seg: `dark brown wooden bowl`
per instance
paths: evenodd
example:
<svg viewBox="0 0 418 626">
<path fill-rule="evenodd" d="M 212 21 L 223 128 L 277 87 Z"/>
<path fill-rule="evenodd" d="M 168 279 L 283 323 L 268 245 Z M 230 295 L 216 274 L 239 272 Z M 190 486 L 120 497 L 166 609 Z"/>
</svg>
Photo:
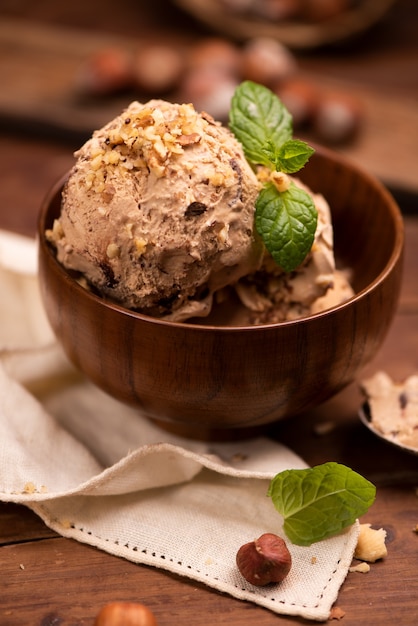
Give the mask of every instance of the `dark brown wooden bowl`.
<svg viewBox="0 0 418 626">
<path fill-rule="evenodd" d="M 319 314 L 295 321 L 255 327 L 210 326 L 162 321 L 127 310 L 86 290 L 57 262 L 54 251 L 45 239 L 45 231 L 59 214 L 63 181 L 59 182 L 44 201 L 39 218 L 39 277 L 42 296 L 50 323 L 69 358 L 91 380 L 111 395 L 138 408 L 150 417 L 193 430 L 206 432 L 212 429 L 233 429 L 260 426 L 314 407 L 329 398 L 353 380 L 360 369 L 373 357 L 383 341 L 395 313 L 401 284 L 403 245 L 403 222 L 399 209 L 391 196 L 377 180 L 336 154 L 319 148 L 300 176 L 314 191 L 323 193 L 332 208 L 336 254 L 341 265 L 351 267 L 356 295 L 346 303 Z"/>
</svg>

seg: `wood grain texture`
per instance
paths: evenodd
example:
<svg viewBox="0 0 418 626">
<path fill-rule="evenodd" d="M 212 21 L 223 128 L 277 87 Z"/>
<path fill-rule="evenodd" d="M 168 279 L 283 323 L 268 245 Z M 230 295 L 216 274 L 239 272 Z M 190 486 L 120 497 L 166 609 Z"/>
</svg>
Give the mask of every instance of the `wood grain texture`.
<svg viewBox="0 0 418 626">
<path fill-rule="evenodd" d="M 0 623 L 4 626 L 85 626 L 93 624 L 94 616 L 105 603 L 115 600 L 143 602 L 154 612 L 160 626 L 171 626 L 176 623 L 189 623 L 195 626 L 207 626 L 211 623 L 239 626 L 256 622 L 262 626 L 303 624 L 309 621 L 279 616 L 249 603 L 242 602 L 166 572 L 130 563 L 81 544 L 61 538 L 49 538 L 41 541 L 4 546 L 0 549 L 0 566 L 2 573 L 2 601 L 0 607 Z M 375 505 L 364 521 L 369 520 L 375 528 L 384 527 L 387 531 L 388 558 L 371 566 L 369 574 L 349 573 L 342 587 L 337 604 L 345 611 L 344 622 L 345 626 L 359 626 L 374 623 L 381 625 L 397 623 L 402 626 L 413 626 L 416 622 L 416 592 L 417 586 L 413 564 L 418 556 L 417 538 L 412 529 L 416 522 L 416 495 L 413 486 L 380 488 Z M 26 517 L 24 508 L 16 508 L 15 514 L 17 519 Z M 1 516 L 5 505 L 0 505 Z"/>
<path fill-rule="evenodd" d="M 92 626 L 95 614 L 104 603 L 118 599 L 144 601 L 155 613 L 161 626 L 177 624 L 245 626 L 256 623 L 262 626 L 292 626 L 311 623 L 301 619 L 282 617 L 159 570 L 135 565 L 84 545 L 56 536 L 28 508 L 0 503 L 0 626 Z M 377 501 L 363 520 L 388 530 L 388 558 L 372 566 L 368 574 L 348 574 L 336 602 L 346 612 L 341 626 L 416 626 L 418 610 L 418 535 L 412 531 L 418 522 L 418 469 L 416 457 L 401 452 L 372 436 L 359 421 L 356 414 L 362 398 L 355 382 L 334 398 L 315 410 L 269 428 L 266 433 L 290 446 L 311 465 L 332 460 L 343 462 L 377 483 Z M 344 51 L 306 56 L 302 63 L 317 74 L 338 79 L 354 88 L 377 90 L 378 94 L 389 94 L 395 109 L 381 101 L 386 116 L 391 119 L 391 111 L 399 111 L 397 97 L 416 102 L 418 76 L 415 71 L 417 55 L 416 18 L 418 7 L 416 0 L 400 0 L 388 24 L 348 54 Z M 34 236 L 39 207 L 48 188 L 73 162 L 71 151 L 78 146 L 70 140 L 64 143 L 32 131 L 29 136 L 9 128 L 0 137 L 0 227 Z M 157 0 L 151 3 L 120 2 L 115 12 L 115 2 L 102 0 L 98 11 L 97 1 L 60 3 L 44 0 L 41 4 L 24 0 L 18 3 L 8 3 L 9 16 L 27 18 L 51 25 L 76 27 L 89 25 L 107 32 L 135 34 L 138 30 L 167 35 L 176 17 Z M 418 216 L 414 212 L 405 219 L 405 269 L 397 315 L 380 350 L 359 376 L 372 373 L 380 367 L 399 380 L 418 370 Z M 396 132 L 390 128 L 391 144 L 385 145 L 384 133 L 379 140 L 379 152 L 372 154 L 385 172 L 396 170 L 395 183 L 402 168 L 402 179 L 416 182 L 416 149 L 410 159 L 404 158 L 403 144 L 412 144 L 410 119 L 395 119 Z M 356 156 L 368 162 L 368 146 L 358 145 Z M 186 36 L 200 34 L 188 23 Z M 323 435 L 318 435 L 318 425 L 330 427 Z M 143 13 L 140 24 L 135 16 L 139 10 Z"/>
</svg>

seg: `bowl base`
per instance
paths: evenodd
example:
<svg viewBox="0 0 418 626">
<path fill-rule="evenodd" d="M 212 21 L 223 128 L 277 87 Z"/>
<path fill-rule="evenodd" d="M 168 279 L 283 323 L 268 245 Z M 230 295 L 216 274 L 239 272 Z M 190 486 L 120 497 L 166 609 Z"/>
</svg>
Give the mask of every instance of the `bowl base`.
<svg viewBox="0 0 418 626">
<path fill-rule="evenodd" d="M 176 423 L 149 417 L 148 419 L 162 430 L 176 436 L 184 438 L 207 442 L 228 442 L 249 439 L 265 435 L 268 428 L 267 424 L 252 427 L 240 428 L 214 428 L 202 426 L 192 426 L 188 424 Z"/>
</svg>

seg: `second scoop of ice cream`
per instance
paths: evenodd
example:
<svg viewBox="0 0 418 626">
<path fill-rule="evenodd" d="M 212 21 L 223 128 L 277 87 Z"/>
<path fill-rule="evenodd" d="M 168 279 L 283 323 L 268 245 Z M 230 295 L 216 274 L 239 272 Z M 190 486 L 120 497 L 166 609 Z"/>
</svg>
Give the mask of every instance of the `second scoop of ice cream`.
<svg viewBox="0 0 418 626">
<path fill-rule="evenodd" d="M 82 272 L 89 283 L 102 295 L 107 296 L 126 307 L 159 317 L 179 321 L 209 313 L 214 292 L 257 269 L 261 261 L 264 247 L 253 229 L 255 201 L 260 187 L 255 174 L 246 161 L 241 146 L 229 131 L 207 115 L 197 113 L 192 105 L 153 100 L 145 104 L 134 102 L 123 113 L 92 136 L 76 154 L 77 160 L 64 189 L 61 215 L 49 235 L 57 249 L 58 260 L 66 267 Z"/>
</svg>

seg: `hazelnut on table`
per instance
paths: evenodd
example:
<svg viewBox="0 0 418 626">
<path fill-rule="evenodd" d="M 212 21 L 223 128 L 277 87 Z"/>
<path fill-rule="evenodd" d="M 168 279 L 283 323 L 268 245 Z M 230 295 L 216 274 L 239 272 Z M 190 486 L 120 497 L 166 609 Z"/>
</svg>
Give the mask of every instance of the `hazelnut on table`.
<svg viewBox="0 0 418 626">
<path fill-rule="evenodd" d="M 140 603 L 128 602 L 111 602 L 103 607 L 95 618 L 94 626 L 158 626 L 157 622 L 154 615 L 148 607 Z"/>
</svg>

